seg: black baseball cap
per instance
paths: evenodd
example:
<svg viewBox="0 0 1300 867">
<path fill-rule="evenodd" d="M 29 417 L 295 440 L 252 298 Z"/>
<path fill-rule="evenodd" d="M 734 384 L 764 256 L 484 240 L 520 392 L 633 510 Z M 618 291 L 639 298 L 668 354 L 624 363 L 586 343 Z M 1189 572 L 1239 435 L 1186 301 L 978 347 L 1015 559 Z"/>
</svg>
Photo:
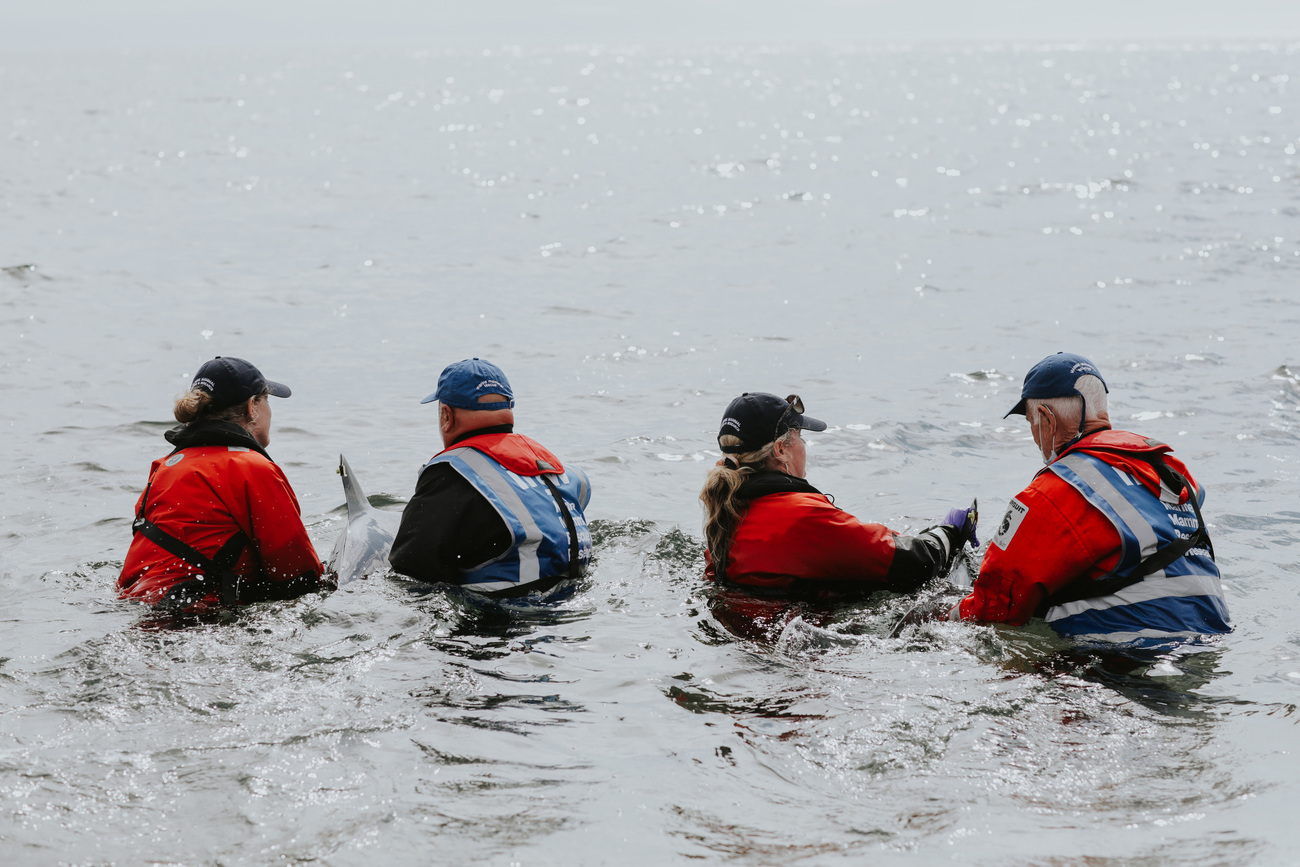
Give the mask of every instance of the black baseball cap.
<svg viewBox="0 0 1300 867">
<path fill-rule="evenodd" d="M 796 394 L 784 399 L 771 393 L 746 393 L 732 401 L 725 411 L 718 434 L 719 446 L 725 454 L 742 454 L 758 450 L 793 429 L 824 431 L 828 427 L 824 421 L 803 415 L 803 402 Z M 720 443 L 723 435 L 737 436 L 741 444 L 725 446 Z"/>
<path fill-rule="evenodd" d="M 266 393 L 279 397 L 288 398 L 292 393 L 288 386 L 265 378 L 255 366 L 241 358 L 219 356 L 201 365 L 191 385 L 191 389 L 200 389 L 212 395 L 211 410 L 218 411 L 241 403 L 259 394 Z"/>
<path fill-rule="evenodd" d="M 1059 352 L 1043 359 L 1031 368 L 1025 377 L 1022 386 L 1021 399 L 1004 417 L 1008 417 L 1012 414 L 1026 415 L 1027 399 L 1048 399 L 1060 397 L 1082 396 L 1075 385 L 1079 378 L 1090 375 L 1102 380 L 1103 388 L 1108 392 L 1108 387 L 1095 365 L 1085 357 L 1071 353 Z"/>
</svg>

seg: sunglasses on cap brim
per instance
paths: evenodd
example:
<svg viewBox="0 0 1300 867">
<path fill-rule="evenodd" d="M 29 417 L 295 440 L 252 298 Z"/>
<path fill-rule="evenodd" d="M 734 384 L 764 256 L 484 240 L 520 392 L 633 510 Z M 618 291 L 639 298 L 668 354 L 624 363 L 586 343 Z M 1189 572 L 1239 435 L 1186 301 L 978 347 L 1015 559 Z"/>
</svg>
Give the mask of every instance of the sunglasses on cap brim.
<svg viewBox="0 0 1300 867">
<path fill-rule="evenodd" d="M 792 412 L 796 414 L 802 415 L 804 411 L 804 405 L 800 396 L 796 394 L 790 394 L 785 399 L 788 405 L 787 409 L 783 412 L 776 425 L 775 432 L 775 436 L 779 436 L 782 432 L 781 428 L 786 419 Z"/>
</svg>

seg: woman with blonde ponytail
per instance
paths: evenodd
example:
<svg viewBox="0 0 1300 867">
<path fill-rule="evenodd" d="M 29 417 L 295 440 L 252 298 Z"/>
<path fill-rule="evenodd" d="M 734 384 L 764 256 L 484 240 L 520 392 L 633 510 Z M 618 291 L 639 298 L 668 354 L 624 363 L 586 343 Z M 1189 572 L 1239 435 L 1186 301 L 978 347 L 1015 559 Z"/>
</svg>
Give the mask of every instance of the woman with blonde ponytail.
<svg viewBox="0 0 1300 867">
<path fill-rule="evenodd" d="M 806 451 L 801 431 L 825 431 L 826 423 L 805 415 L 803 402 L 796 394 L 783 399 L 767 393 L 746 393 L 731 402 L 722 419 L 717 441 L 725 459 L 711 469 L 699 497 L 705 506 L 706 574 L 715 581 L 733 588 L 797 597 L 826 598 L 885 589 L 910 593 L 940 574 L 963 543 L 977 544 L 973 512 L 953 508 L 941 524 L 913 536 L 903 536 L 879 524 L 864 523 L 834 505 L 828 497 L 806 481 Z"/>
<path fill-rule="evenodd" d="M 257 368 L 241 358 L 217 357 L 201 366 L 188 392 L 174 403 L 174 416 L 181 426 L 164 434 L 174 450 L 153 463 L 146 489 L 138 501 L 133 539 L 117 584 L 120 596 L 191 613 L 218 606 L 275 598 L 289 598 L 318 588 L 324 570 L 302 523 L 298 502 L 284 474 L 267 453 L 271 427 L 270 396 L 290 397 L 289 387 L 265 379 Z"/>
</svg>

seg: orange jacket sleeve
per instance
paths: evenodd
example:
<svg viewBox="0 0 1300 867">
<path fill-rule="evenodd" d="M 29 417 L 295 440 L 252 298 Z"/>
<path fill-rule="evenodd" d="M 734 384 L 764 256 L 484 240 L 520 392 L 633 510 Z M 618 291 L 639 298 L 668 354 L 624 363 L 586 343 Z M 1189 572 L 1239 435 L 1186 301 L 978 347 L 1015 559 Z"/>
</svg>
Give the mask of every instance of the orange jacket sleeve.
<svg viewBox="0 0 1300 867">
<path fill-rule="evenodd" d="M 1045 472 L 1013 500 L 990 545 L 971 593 L 953 610 L 954 619 L 1022 624 L 1032 617 L 1043 600 L 1078 578 L 1106 573 L 1118 560 L 1120 543 L 1119 533 L 1101 513 L 1089 505 L 1083 496 L 1054 474 Z"/>
</svg>

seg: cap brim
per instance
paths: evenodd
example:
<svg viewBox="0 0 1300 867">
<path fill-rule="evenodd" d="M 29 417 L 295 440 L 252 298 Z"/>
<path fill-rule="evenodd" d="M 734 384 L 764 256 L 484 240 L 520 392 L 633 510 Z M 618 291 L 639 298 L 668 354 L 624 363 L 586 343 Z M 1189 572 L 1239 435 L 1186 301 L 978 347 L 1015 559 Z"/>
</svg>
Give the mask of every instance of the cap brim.
<svg viewBox="0 0 1300 867">
<path fill-rule="evenodd" d="M 804 415 L 802 417 L 801 429 L 817 432 L 827 430 L 827 423 L 821 420 Z"/>
<path fill-rule="evenodd" d="M 288 386 L 281 383 L 269 380 L 265 380 L 266 385 L 269 394 L 275 396 L 283 398 L 287 398 L 291 396 L 292 392 Z"/>
<path fill-rule="evenodd" d="M 425 404 L 433 402 L 437 400 L 437 392 L 435 391 L 422 399 L 419 404 Z"/>
<path fill-rule="evenodd" d="M 1004 415 L 1004 419 L 1013 414 L 1026 415 L 1027 399 L 1023 397 L 1013 408 Z"/>
</svg>

